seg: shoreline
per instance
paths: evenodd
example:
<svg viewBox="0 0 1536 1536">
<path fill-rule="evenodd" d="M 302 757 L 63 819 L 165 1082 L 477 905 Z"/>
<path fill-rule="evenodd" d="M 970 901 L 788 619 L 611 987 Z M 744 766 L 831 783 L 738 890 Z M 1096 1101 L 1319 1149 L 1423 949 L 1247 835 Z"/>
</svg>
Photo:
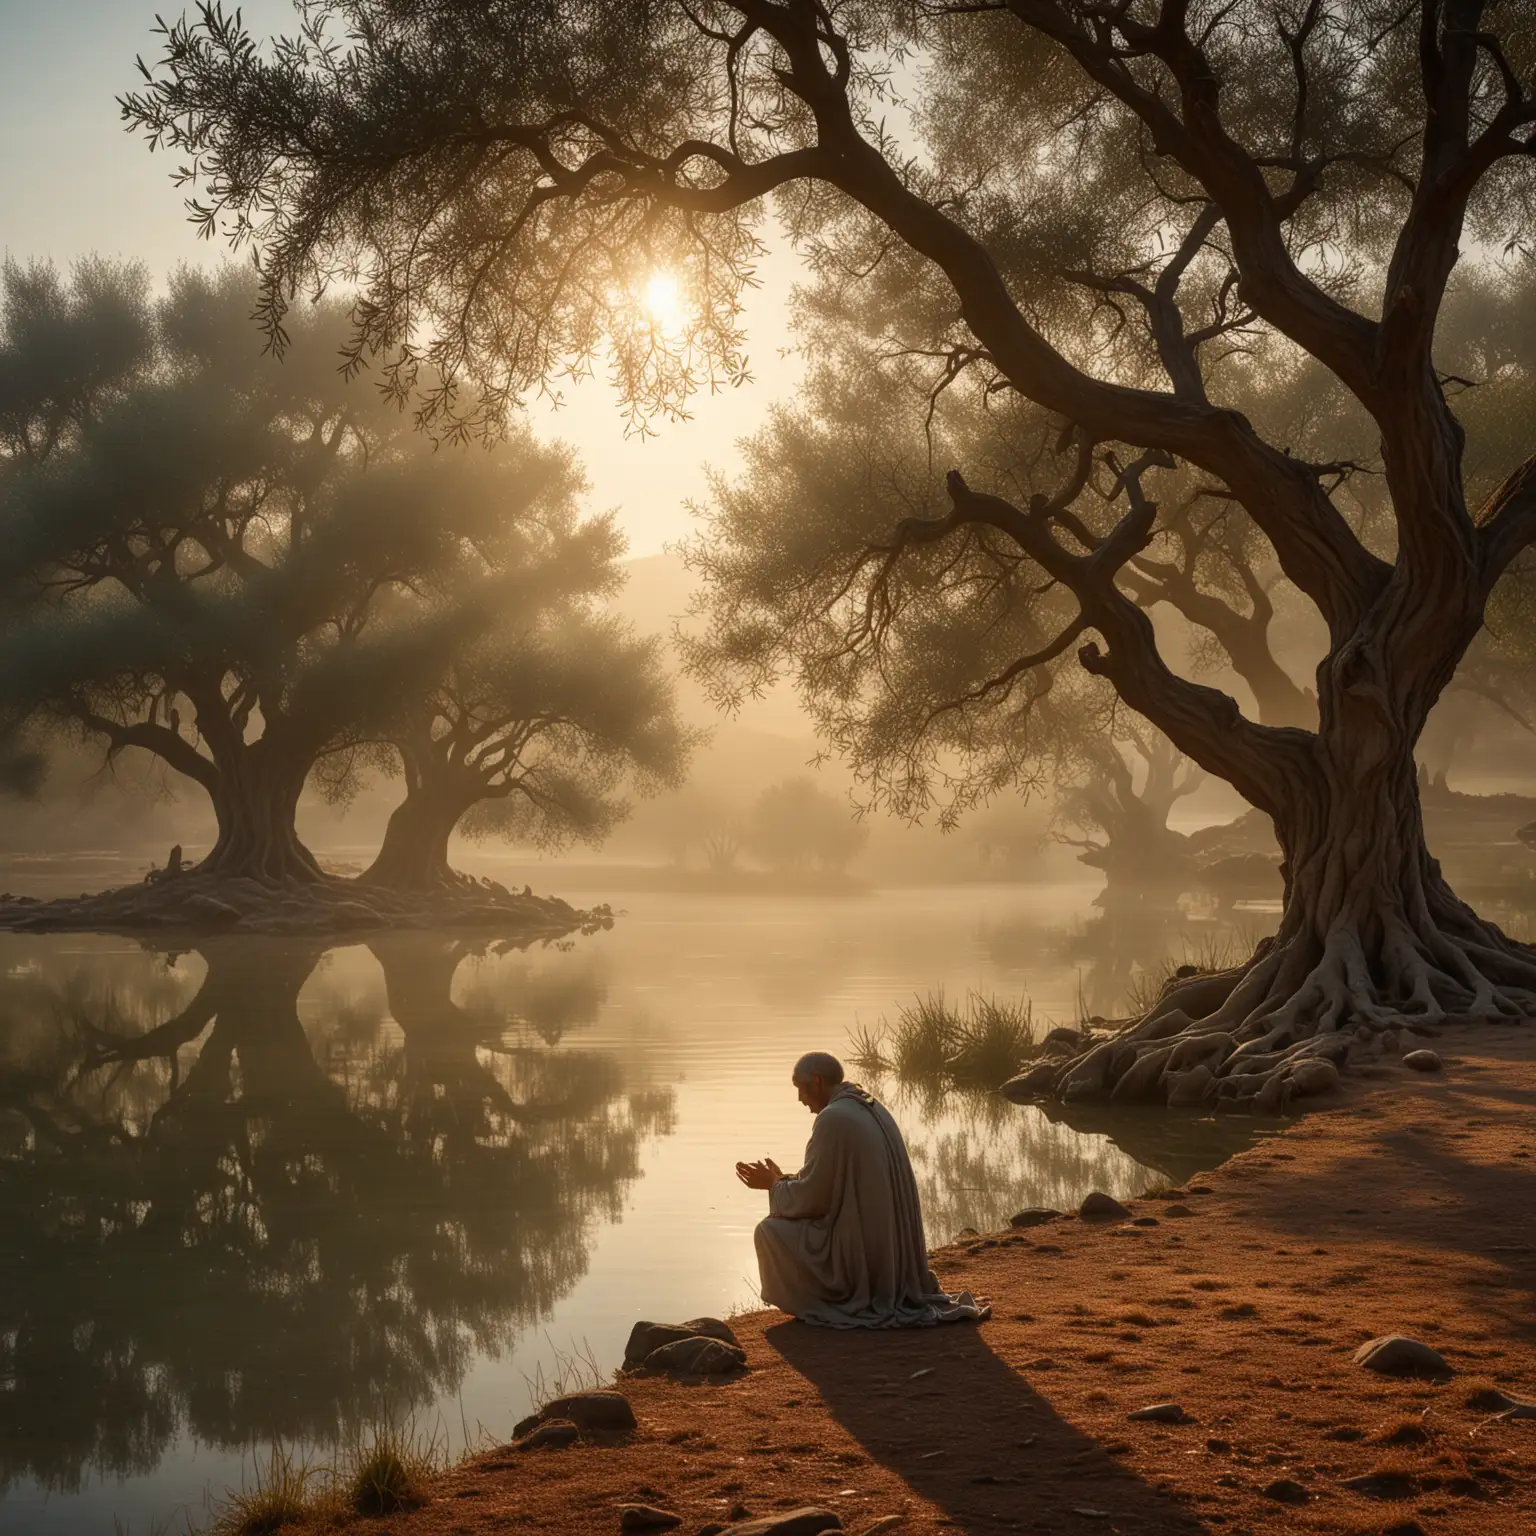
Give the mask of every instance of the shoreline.
<svg viewBox="0 0 1536 1536">
<path fill-rule="evenodd" d="M 619 1530 L 619 1506 L 640 1502 L 677 1513 L 686 1536 L 746 1509 L 754 1518 L 812 1503 L 836 1510 L 853 1533 L 900 1515 L 900 1532 L 1313 1532 L 1489 1535 L 1536 1531 L 1536 1422 L 1497 1422 L 1468 1400 L 1490 1386 L 1536 1396 L 1536 1070 L 1523 1024 L 1444 1030 L 1445 1071 L 1427 1078 L 1390 1065 L 1354 1071 L 1334 1099 L 1174 1194 L 1135 1200 L 1130 1221 L 1063 1220 L 935 1249 L 933 1266 L 946 1288 L 991 1296 L 994 1319 L 979 1325 L 873 1335 L 816 1331 L 767 1310 L 731 1319 L 751 1369 L 725 1384 L 689 1384 L 655 1376 L 622 1379 L 640 1424 L 628 1442 L 557 1450 L 480 1452 L 429 1480 L 422 1508 L 381 1518 L 340 1517 L 344 1528 L 402 1536 L 529 1529 L 557 1535 Z M 1351 1360 L 1363 1340 L 1402 1332 L 1437 1348 L 1457 1373 L 1444 1383 L 1373 1376 Z M 1131 1411 L 1175 1401 L 1189 1417 L 1179 1424 L 1128 1421 Z"/>
</svg>

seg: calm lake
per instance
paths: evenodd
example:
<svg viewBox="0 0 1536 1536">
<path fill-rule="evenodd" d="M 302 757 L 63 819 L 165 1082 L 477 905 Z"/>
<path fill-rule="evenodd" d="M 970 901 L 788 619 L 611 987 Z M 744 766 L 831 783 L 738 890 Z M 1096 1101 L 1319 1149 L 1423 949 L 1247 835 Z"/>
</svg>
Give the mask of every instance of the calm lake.
<svg viewBox="0 0 1536 1536">
<path fill-rule="evenodd" d="M 810 1047 L 847 1052 L 849 1032 L 933 987 L 1029 996 L 1041 1026 L 1119 1007 L 1136 968 L 1209 948 L 1211 924 L 1101 917 L 1085 885 L 902 890 L 843 900 L 632 894 L 612 929 L 532 951 L 413 932 L 347 945 L 229 938 L 173 955 L 107 936 L 0 937 L 0 1529 L 8 1533 L 150 1531 L 242 1481 L 273 1438 L 322 1459 L 351 1426 L 406 1417 L 456 1451 L 482 1434 L 501 1438 L 576 1352 L 611 1370 L 634 1319 L 721 1314 L 754 1301 L 752 1228 L 766 1201 L 736 1184 L 733 1162 L 768 1155 L 797 1166 L 811 1122 L 787 1082 L 793 1058 Z M 911 1140 L 931 1243 L 1000 1224 L 1024 1204 L 1070 1205 L 1094 1187 L 1121 1195 L 1216 1164 L 1265 1127 L 1130 1113 L 1064 1124 L 988 1095 L 928 1095 L 877 1081 Z"/>
</svg>

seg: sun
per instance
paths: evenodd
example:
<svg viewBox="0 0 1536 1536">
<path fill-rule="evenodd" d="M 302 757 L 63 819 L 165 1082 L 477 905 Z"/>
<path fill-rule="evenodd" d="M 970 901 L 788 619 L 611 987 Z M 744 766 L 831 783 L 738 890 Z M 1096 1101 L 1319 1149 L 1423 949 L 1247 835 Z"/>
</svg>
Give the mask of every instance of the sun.
<svg viewBox="0 0 1536 1536">
<path fill-rule="evenodd" d="M 683 317 L 682 301 L 678 283 L 675 277 L 664 271 L 653 273 L 647 284 L 645 300 L 647 310 L 654 322 L 664 330 L 671 331 L 678 329 Z"/>
</svg>

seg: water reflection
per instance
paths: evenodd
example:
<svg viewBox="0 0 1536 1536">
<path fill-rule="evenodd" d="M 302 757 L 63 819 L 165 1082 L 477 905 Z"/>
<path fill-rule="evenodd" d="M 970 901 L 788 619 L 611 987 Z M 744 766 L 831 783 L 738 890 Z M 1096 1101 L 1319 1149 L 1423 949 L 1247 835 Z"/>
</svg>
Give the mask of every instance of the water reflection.
<svg viewBox="0 0 1536 1536">
<path fill-rule="evenodd" d="M 1092 912 L 1093 889 L 1039 886 L 879 892 L 860 902 L 644 895 L 612 930 L 536 951 L 409 932 L 342 947 L 232 938 L 173 956 L 107 938 L 0 936 L 0 1468 L 0 1527 L 34 1536 L 157 1521 L 240 1478 L 243 1452 L 274 1437 L 321 1449 L 355 1420 L 414 1409 L 457 1450 L 463 1423 L 503 1432 L 527 1408 L 527 1377 L 580 1346 L 615 1364 L 636 1315 L 697 1315 L 751 1302 L 757 1198 L 730 1171 L 742 1155 L 795 1159 L 810 1127 L 786 1080 L 803 1049 L 847 1050 L 849 1030 L 933 989 L 1032 998 L 1037 1023 L 1075 1018 L 1085 954 L 1062 955 L 1061 924 Z M 1091 1187 L 1124 1197 L 1177 1173 L 1179 1151 L 1132 1113 L 1111 1125 L 1057 1119 L 985 1094 L 913 1095 L 881 1083 L 910 1139 L 932 1238 L 998 1225 L 1023 1204 L 1074 1205 Z M 1135 931 L 1095 927 L 1112 962 L 1150 967 L 1194 941 L 1197 925 L 1170 927 L 1138 956 Z M 1220 1160 L 1227 1126 L 1192 1127 L 1200 1167 Z"/>
<path fill-rule="evenodd" d="M 1280 1129 L 1275 1123 L 1247 1118 L 1216 1119 L 1134 1106 L 1093 1105 L 1016 1107 L 992 1093 L 962 1090 L 934 1091 L 865 1073 L 866 1084 L 883 1098 L 903 1127 L 912 1155 L 930 1242 L 943 1243 L 968 1226 L 982 1232 L 1007 1227 L 1010 1216 L 1025 1206 L 1073 1210 L 1087 1191 L 1097 1189 L 1124 1198 L 1159 1183 L 1180 1184 Z"/>
<path fill-rule="evenodd" d="M 612 1054 L 550 1045 L 583 1011 L 507 1021 L 456 1003 L 451 989 L 465 946 L 433 935 L 406 934 L 376 941 L 387 1012 L 365 998 L 325 1009 L 306 1028 L 299 997 L 324 954 L 320 944 L 244 939 L 209 942 L 194 956 L 52 954 L 14 962 L 0 988 L 0 1220 L 6 1233 L 0 1276 L 0 1487 L 26 1477 L 54 1490 L 74 1490 L 89 1471 L 121 1476 L 151 1470 L 183 1429 L 204 1443 L 236 1447 L 271 1438 L 326 1444 L 363 1417 L 404 1411 L 454 1393 L 473 1359 L 498 1354 L 520 1330 L 544 1315 L 584 1272 L 594 1221 L 616 1217 L 646 1138 L 672 1129 L 670 1093 L 629 1094 Z"/>
</svg>

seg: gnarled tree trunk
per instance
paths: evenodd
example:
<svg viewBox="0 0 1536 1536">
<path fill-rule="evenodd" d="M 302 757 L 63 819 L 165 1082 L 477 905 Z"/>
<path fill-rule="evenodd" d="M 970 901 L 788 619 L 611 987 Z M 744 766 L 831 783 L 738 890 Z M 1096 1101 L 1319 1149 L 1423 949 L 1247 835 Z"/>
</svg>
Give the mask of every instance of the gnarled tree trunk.
<svg viewBox="0 0 1536 1536">
<path fill-rule="evenodd" d="M 307 756 L 286 751 L 266 738 L 217 756 L 218 780 L 210 789 L 220 829 L 214 847 L 199 865 L 198 873 L 221 878 L 250 877 L 272 884 L 311 883 L 325 878 L 319 864 L 297 836 L 296 810 L 310 764 Z"/>
<path fill-rule="evenodd" d="M 1316 735 L 1297 733 L 1287 743 L 1285 772 L 1269 779 L 1275 827 L 1285 856 L 1286 900 L 1280 928 L 1243 967 L 1176 986 L 1131 1031 L 1089 1047 L 1059 1066 L 1044 1063 L 1029 1074 L 1036 1090 L 1071 1101 L 1101 1098 L 1162 1100 L 1189 1105 L 1224 1101 L 1278 1111 L 1296 1094 L 1327 1085 L 1329 1072 L 1302 1064 L 1322 1059 L 1340 1065 L 1388 1030 L 1465 1019 L 1521 1016 L 1536 1010 L 1536 954 L 1478 916 L 1451 892 L 1426 844 L 1413 748 L 1445 667 L 1433 661 L 1408 685 L 1380 660 L 1385 649 L 1356 638 L 1320 667 L 1320 722 Z"/>
<path fill-rule="evenodd" d="M 457 824 L 478 796 L 459 789 L 452 790 L 430 783 L 413 784 L 403 802 L 391 814 L 378 855 L 361 880 L 397 890 L 423 891 L 461 883 L 464 878 L 451 869 L 448 857 L 448 843 Z"/>
</svg>

